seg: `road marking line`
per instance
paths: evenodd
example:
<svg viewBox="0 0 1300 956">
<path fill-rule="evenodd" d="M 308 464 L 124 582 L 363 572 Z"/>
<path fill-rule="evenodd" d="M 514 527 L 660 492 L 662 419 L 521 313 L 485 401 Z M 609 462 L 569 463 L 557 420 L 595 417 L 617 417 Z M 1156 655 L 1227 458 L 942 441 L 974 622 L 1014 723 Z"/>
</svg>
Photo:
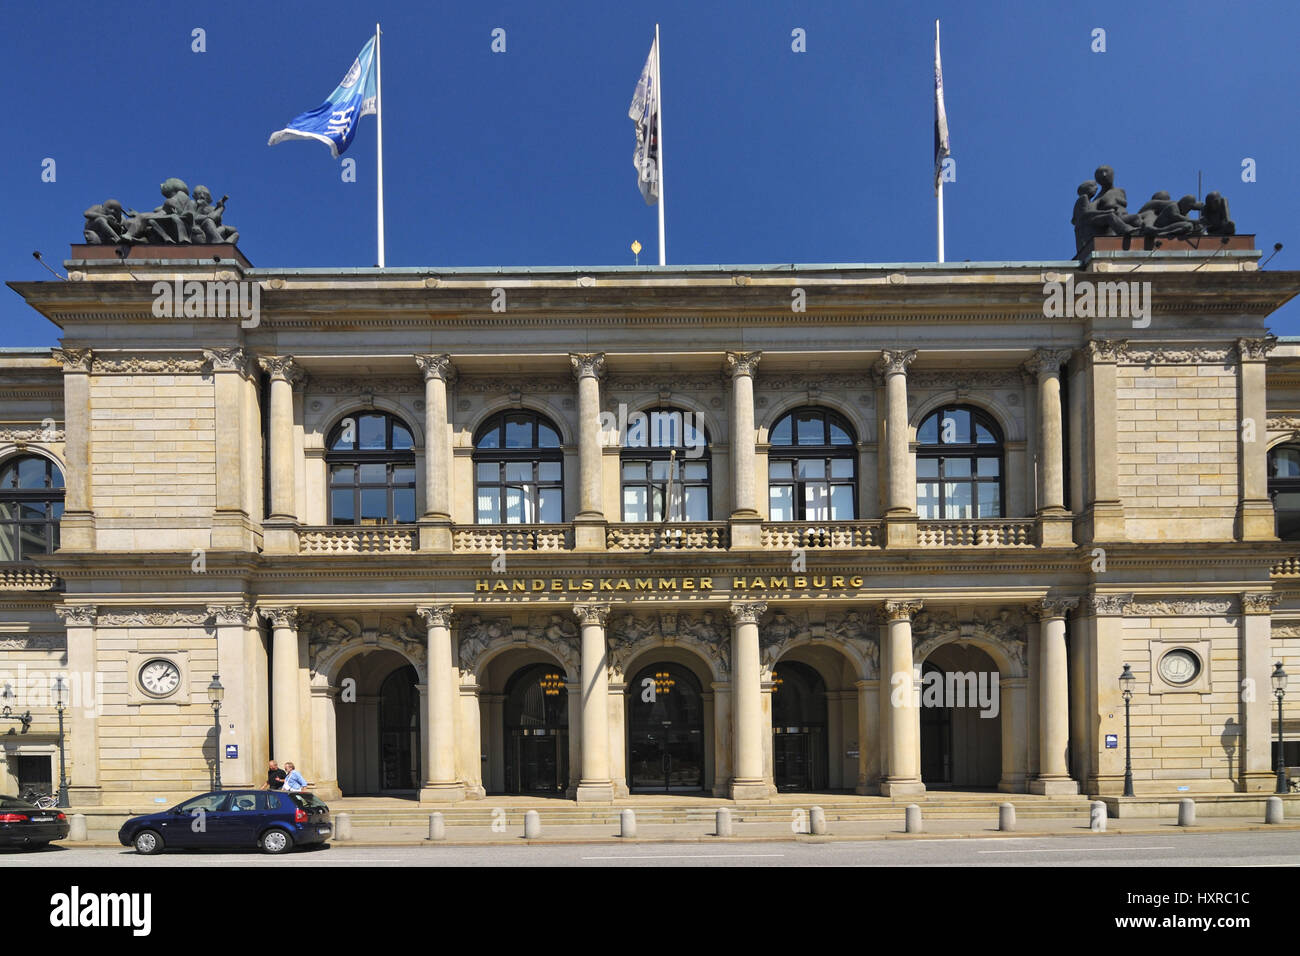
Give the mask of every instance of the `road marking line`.
<svg viewBox="0 0 1300 956">
<path fill-rule="evenodd" d="M 1135 851 L 1144 850 L 1167 849 L 1171 847 L 1162 845 L 1151 847 L 1095 847 L 1051 848 L 1030 848 L 999 850 L 979 850 L 980 854 L 1009 853 L 1040 853 L 1063 852 L 1092 852 L 1115 851 Z"/>
<path fill-rule="evenodd" d="M 683 854 L 681 855 L 619 855 L 588 857 L 583 857 L 582 860 L 637 860 L 660 859 L 712 859 L 731 858 L 742 859 L 765 858 L 780 858 L 786 854 Z"/>
</svg>

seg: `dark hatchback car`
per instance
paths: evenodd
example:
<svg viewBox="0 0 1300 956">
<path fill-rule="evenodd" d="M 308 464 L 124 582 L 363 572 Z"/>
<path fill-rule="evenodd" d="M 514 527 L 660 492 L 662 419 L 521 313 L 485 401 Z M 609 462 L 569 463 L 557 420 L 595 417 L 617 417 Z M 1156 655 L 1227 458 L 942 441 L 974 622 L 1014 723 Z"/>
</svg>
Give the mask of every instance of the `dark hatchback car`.
<svg viewBox="0 0 1300 956">
<path fill-rule="evenodd" d="M 65 839 L 69 833 L 69 824 L 64 813 L 56 809 L 42 810 L 33 803 L 9 796 L 0 796 L 0 846 L 15 846 L 33 849 L 47 846 L 51 841 Z"/>
<path fill-rule="evenodd" d="M 190 799 L 168 810 L 131 818 L 119 829 L 119 842 L 124 846 L 133 845 L 140 854 L 154 854 L 169 848 L 217 848 L 259 847 L 265 852 L 275 854 L 286 852 L 294 847 L 327 842 L 332 830 L 328 806 L 309 793 L 277 791 L 234 790 L 210 792 Z"/>
</svg>

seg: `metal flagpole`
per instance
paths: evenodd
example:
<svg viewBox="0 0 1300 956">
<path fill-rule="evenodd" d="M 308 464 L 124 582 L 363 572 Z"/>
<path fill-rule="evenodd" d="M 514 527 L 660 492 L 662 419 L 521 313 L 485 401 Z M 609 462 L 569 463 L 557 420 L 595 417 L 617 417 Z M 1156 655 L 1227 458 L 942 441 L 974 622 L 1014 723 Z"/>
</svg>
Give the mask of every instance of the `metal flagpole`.
<svg viewBox="0 0 1300 956">
<path fill-rule="evenodd" d="M 938 263 L 945 263 L 944 236 L 944 218 L 943 195 L 943 185 L 941 180 L 938 187 L 937 194 L 937 234 L 938 254 L 937 259 Z"/>
<path fill-rule="evenodd" d="M 376 175 L 377 191 L 377 240 L 378 260 L 377 265 L 381 268 L 385 268 L 384 221 L 383 183 L 382 85 L 380 59 L 380 27 L 377 22 L 375 49 L 377 141 L 377 171 Z"/>
<path fill-rule="evenodd" d="M 658 218 L 659 240 L 659 266 L 666 266 L 665 225 L 664 157 L 664 144 L 662 132 L 662 107 L 663 103 L 659 25 L 656 24 L 655 50 L 656 54 L 655 73 L 657 108 L 658 178 Z"/>
</svg>

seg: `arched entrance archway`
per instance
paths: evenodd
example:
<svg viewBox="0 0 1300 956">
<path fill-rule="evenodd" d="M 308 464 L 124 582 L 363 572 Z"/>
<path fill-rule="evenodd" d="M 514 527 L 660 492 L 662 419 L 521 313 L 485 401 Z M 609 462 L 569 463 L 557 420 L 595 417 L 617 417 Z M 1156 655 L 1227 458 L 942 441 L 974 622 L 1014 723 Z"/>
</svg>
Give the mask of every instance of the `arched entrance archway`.
<svg viewBox="0 0 1300 956">
<path fill-rule="evenodd" d="M 705 742 L 703 694 L 699 679 L 687 666 L 671 661 L 661 661 L 642 667 L 628 685 L 628 787 L 633 792 L 696 791 L 703 789 L 705 780 Z"/>
<path fill-rule="evenodd" d="M 784 660 L 773 667 L 772 683 L 773 777 L 778 791 L 811 791 L 826 788 L 828 775 L 827 733 L 827 703 L 825 682 L 815 669 L 798 661 Z"/>
<path fill-rule="evenodd" d="M 526 666 L 516 671 L 506 683 L 504 709 L 505 767 L 505 790 L 510 793 L 559 793 L 566 789 L 569 776 L 569 739 L 568 718 L 569 704 L 563 668 L 553 664 L 540 663 Z"/>
<path fill-rule="evenodd" d="M 417 687 L 418 676 L 414 667 L 408 665 L 391 672 L 380 685 L 379 724 L 380 786 L 382 790 L 418 790 L 421 780 L 420 715 L 419 709 L 420 697 Z"/>
<path fill-rule="evenodd" d="M 1002 713 L 999 669 L 990 656 L 976 646 L 953 644 L 937 647 L 922 664 L 921 713 L 921 778 L 928 788 L 996 789 L 1002 773 Z"/>
<path fill-rule="evenodd" d="M 423 769 L 424 697 L 420 684 L 420 672 L 406 657 L 390 648 L 369 648 L 346 659 L 334 672 L 329 682 L 340 689 L 331 709 L 335 723 L 334 746 L 339 790 L 345 796 L 384 794 L 413 794 L 421 786 Z"/>
</svg>

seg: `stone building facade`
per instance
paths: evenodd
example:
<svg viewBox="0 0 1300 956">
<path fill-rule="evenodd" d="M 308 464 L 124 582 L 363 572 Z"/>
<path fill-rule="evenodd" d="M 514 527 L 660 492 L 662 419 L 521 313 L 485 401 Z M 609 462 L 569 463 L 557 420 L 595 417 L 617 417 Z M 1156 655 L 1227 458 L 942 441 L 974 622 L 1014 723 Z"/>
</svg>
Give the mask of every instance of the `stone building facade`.
<svg viewBox="0 0 1300 956">
<path fill-rule="evenodd" d="M 12 715 L 30 711 L 32 728 L 1 727 L 0 791 L 58 775 L 52 679 L 67 683 L 68 769 L 73 804 L 119 806 L 207 790 L 217 760 L 226 786 L 258 783 L 269 756 L 294 761 L 323 795 L 404 793 L 435 802 L 510 792 L 554 792 L 597 802 L 638 790 L 761 799 L 780 789 L 907 795 L 940 788 L 1117 795 L 1125 766 L 1122 666 L 1132 666 L 1131 753 L 1137 793 L 1266 791 L 1273 789 L 1274 661 L 1300 674 L 1300 558 L 1287 521 L 1289 476 L 1300 479 L 1300 347 L 1270 336 L 1267 317 L 1300 290 L 1300 274 L 1257 270 L 1257 254 L 1095 253 L 1085 262 L 638 269 L 255 269 L 234 261 L 152 259 L 144 246 L 125 260 L 72 258 L 68 281 L 9 284 L 62 332 L 59 349 L 0 351 L 0 673 Z M 1043 303 L 1051 282 L 1103 283 L 1137 267 L 1152 290 L 1150 315 L 1050 315 Z M 257 283 L 261 306 L 254 317 L 159 316 L 155 282 Z M 225 689 L 218 739 L 206 690 L 215 673 Z M 1291 688 L 1282 729 L 1300 736 L 1300 689 Z"/>
</svg>

